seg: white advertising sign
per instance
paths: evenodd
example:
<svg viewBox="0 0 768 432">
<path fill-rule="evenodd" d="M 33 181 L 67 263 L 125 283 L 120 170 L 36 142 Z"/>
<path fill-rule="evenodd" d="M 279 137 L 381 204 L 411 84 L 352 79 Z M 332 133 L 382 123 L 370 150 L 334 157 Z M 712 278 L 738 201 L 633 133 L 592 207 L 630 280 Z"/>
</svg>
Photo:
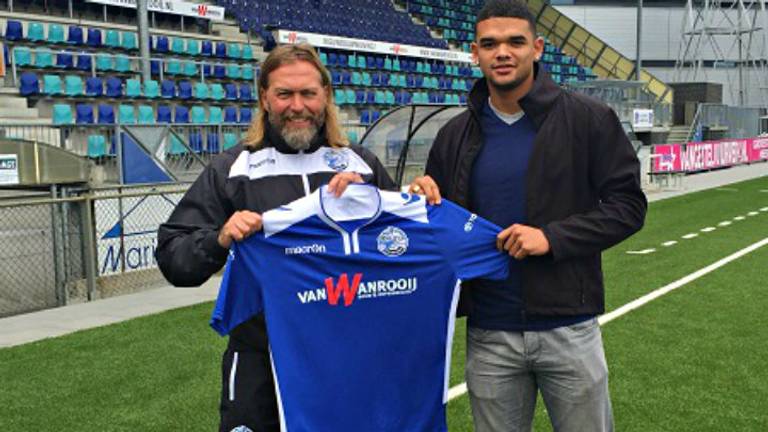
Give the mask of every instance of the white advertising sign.
<svg viewBox="0 0 768 432">
<path fill-rule="evenodd" d="M 18 159 L 17 154 L 0 154 L 0 184 L 19 184 Z"/>
<path fill-rule="evenodd" d="M 187 2 L 176 0 L 147 0 L 149 12 L 158 12 L 188 16 L 216 21 L 223 21 L 225 11 L 224 7 Z M 85 0 L 88 2 L 108 5 L 136 9 L 136 0 Z"/>
<path fill-rule="evenodd" d="M 633 112 L 633 127 L 638 128 L 653 128 L 654 114 L 653 110 L 649 109 L 634 109 Z"/>
<path fill-rule="evenodd" d="M 460 52 L 408 45 L 350 38 L 284 30 L 277 30 L 277 43 L 285 44 L 307 43 L 315 47 L 328 48 L 402 56 L 433 59 L 453 62 L 472 63 L 471 53 Z"/>
</svg>

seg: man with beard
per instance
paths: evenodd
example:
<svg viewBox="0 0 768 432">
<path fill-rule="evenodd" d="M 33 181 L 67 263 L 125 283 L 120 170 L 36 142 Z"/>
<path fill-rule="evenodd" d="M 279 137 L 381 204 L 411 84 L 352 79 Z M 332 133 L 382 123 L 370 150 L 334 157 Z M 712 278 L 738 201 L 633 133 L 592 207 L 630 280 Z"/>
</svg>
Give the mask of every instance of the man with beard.
<svg viewBox="0 0 768 432">
<path fill-rule="evenodd" d="M 394 189 L 395 185 L 375 156 L 361 147 L 349 145 L 342 132 L 333 102 L 330 75 L 312 47 L 301 44 L 281 46 L 272 51 L 262 65 L 258 86 L 260 110 L 250 127 L 244 142 L 214 158 L 186 193 L 158 234 L 157 262 L 165 277 L 175 286 L 198 286 L 224 266 L 232 241 L 239 241 L 261 229 L 261 214 L 309 194 L 325 183 L 339 197 L 350 182 L 369 182 L 383 189 Z M 263 314 L 232 330 L 222 363 L 222 387 L 220 409 L 220 432 L 279 431 L 279 421 Z"/>
<path fill-rule="evenodd" d="M 510 261 L 510 277 L 504 281 L 475 280 L 465 284 L 460 307 L 468 316 L 466 379 L 476 431 L 530 431 L 538 392 L 542 394 L 554 431 L 609 431 L 614 429 L 608 387 L 608 373 L 597 316 L 604 311 L 604 292 L 600 253 L 642 228 L 647 205 L 639 183 L 639 162 L 614 112 L 602 102 L 559 88 L 538 63 L 544 49 L 544 39 L 536 36 L 535 21 L 523 0 L 488 0 L 478 15 L 472 53 L 484 75 L 471 90 L 467 111 L 452 119 L 438 132 L 428 159 L 425 176 L 413 180 L 411 191 L 425 193 L 429 202 L 439 203 L 441 194 L 505 229 L 498 235 L 497 246 L 516 259 Z"/>
</svg>

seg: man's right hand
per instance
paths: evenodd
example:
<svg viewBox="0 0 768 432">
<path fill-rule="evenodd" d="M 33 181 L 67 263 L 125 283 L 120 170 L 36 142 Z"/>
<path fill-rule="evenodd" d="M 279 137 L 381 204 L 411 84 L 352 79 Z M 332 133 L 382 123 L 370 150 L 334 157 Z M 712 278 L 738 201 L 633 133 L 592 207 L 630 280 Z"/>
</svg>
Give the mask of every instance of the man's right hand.
<svg viewBox="0 0 768 432">
<path fill-rule="evenodd" d="M 409 193 L 414 193 L 424 195 L 428 203 L 434 205 L 439 205 L 441 202 L 441 197 L 439 189 L 437 185 L 431 177 L 427 175 L 418 177 L 413 180 L 408 189 Z"/>
<path fill-rule="evenodd" d="M 219 231 L 218 240 L 219 245 L 228 249 L 233 241 L 240 241 L 254 233 L 262 229 L 262 218 L 260 214 L 251 211 L 243 210 L 234 213 Z"/>
</svg>

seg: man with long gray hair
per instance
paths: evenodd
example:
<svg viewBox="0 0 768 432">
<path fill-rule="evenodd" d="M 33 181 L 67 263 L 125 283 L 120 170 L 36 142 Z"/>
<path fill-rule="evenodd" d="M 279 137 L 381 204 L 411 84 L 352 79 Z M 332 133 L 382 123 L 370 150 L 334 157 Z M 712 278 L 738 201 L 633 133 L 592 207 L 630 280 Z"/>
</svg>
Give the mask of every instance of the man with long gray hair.
<svg viewBox="0 0 768 432">
<path fill-rule="evenodd" d="M 377 158 L 370 152 L 358 146 L 349 145 L 342 131 L 333 101 L 330 75 L 313 48 L 305 44 L 281 46 L 272 51 L 262 64 L 258 87 L 260 109 L 243 142 L 215 158 L 186 193 L 166 223 L 161 226 L 158 235 L 157 261 L 165 277 L 175 286 L 198 286 L 224 266 L 231 241 L 239 241 L 261 229 L 261 214 L 309 194 L 325 183 L 338 197 L 350 182 L 367 182 L 383 189 L 393 189 L 395 185 Z M 279 431 L 279 420 L 264 318 L 259 316 L 239 326 L 232 332 L 222 362 L 222 379 L 220 432 Z"/>
</svg>

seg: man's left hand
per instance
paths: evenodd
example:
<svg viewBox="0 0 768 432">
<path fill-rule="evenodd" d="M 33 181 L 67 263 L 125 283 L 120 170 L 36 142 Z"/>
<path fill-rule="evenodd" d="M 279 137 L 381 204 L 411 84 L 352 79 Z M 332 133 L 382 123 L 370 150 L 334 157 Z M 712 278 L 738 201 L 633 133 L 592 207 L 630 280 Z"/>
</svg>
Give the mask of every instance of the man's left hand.
<svg viewBox="0 0 768 432">
<path fill-rule="evenodd" d="M 359 173 L 351 172 L 340 172 L 335 175 L 331 180 L 328 186 L 328 191 L 334 194 L 337 198 L 341 196 L 347 187 L 351 183 L 364 183 L 363 179 Z"/>
<path fill-rule="evenodd" d="M 538 256 L 547 254 L 550 249 L 549 241 L 540 229 L 520 224 L 514 224 L 500 232 L 497 236 L 497 248 L 501 251 L 507 251 L 509 255 L 519 260 L 526 258 L 528 256 Z"/>
</svg>

